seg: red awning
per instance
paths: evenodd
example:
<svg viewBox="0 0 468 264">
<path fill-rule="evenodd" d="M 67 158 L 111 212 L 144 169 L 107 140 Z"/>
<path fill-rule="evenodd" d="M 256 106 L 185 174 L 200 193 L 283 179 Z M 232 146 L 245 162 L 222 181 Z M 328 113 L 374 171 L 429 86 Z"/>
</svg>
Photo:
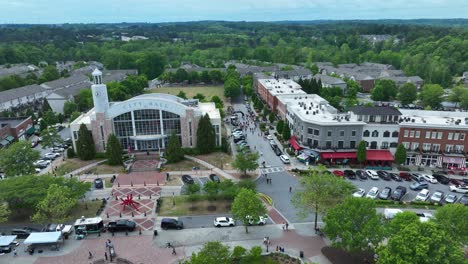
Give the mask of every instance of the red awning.
<svg viewBox="0 0 468 264">
<path fill-rule="evenodd" d="M 324 153 L 321 153 L 321 158 L 324 159 L 356 159 L 357 157 L 357 156 L 356 152 L 328 152 Z"/>
<path fill-rule="evenodd" d="M 394 161 L 394 158 L 390 151 L 386 150 L 367 150 L 366 155 L 367 162 L 368 161 Z"/>
<path fill-rule="evenodd" d="M 302 149 L 299 145 L 297 141 L 295 136 L 292 136 L 289 140 L 289 142 L 293 148 L 297 151 Z"/>
</svg>

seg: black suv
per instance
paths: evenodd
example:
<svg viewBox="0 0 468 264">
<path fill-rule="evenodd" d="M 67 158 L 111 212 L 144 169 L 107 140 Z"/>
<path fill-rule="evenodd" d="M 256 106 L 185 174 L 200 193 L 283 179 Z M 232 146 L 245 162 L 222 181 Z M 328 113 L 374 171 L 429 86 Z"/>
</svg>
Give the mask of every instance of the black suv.
<svg viewBox="0 0 468 264">
<path fill-rule="evenodd" d="M 391 200 L 400 201 L 407 192 L 407 191 L 406 187 L 402 186 L 398 186 L 393 192 L 390 198 Z"/>
<path fill-rule="evenodd" d="M 449 178 L 444 175 L 440 174 L 433 174 L 432 176 L 436 178 L 439 183 L 444 184 L 449 184 L 450 180 Z"/>
<path fill-rule="evenodd" d="M 194 184 L 194 179 L 189 175 L 183 175 L 182 177 L 182 181 L 187 184 Z"/>
<path fill-rule="evenodd" d="M 163 218 L 161 221 L 161 228 L 165 230 L 170 229 L 175 229 L 179 230 L 184 228 L 183 222 L 175 219 L 169 218 Z"/>
<path fill-rule="evenodd" d="M 350 179 L 356 179 L 356 173 L 354 171 L 350 170 L 344 170 L 344 176 Z"/>
<path fill-rule="evenodd" d="M 18 229 L 14 229 L 11 231 L 11 235 L 15 235 L 18 237 L 16 238 L 22 239 L 27 238 L 31 233 L 35 232 L 39 232 L 39 230 L 33 228 L 25 227 L 26 228 Z"/>
<path fill-rule="evenodd" d="M 396 181 L 402 181 L 402 179 L 398 174 L 394 173 L 389 173 L 389 174 L 391 178 L 392 179 Z"/>
<path fill-rule="evenodd" d="M 378 176 L 384 180 L 389 181 L 391 180 L 391 178 L 388 172 L 384 171 L 377 171 Z"/>
<path fill-rule="evenodd" d="M 132 221 L 128 220 L 120 220 L 116 221 L 113 221 L 109 222 L 107 226 L 107 230 L 111 232 L 128 231 L 134 231 L 136 227 L 136 223 Z"/>
</svg>

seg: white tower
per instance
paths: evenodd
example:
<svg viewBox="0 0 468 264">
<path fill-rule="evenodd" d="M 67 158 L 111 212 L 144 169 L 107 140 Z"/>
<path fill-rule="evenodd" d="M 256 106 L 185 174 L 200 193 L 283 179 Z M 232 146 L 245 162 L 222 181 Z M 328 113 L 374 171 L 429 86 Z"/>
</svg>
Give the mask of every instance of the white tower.
<svg viewBox="0 0 468 264">
<path fill-rule="evenodd" d="M 93 101 L 96 113 L 106 113 L 109 107 L 109 103 L 107 91 L 107 88 L 105 84 L 102 84 L 102 72 L 100 71 L 96 68 L 92 73 L 93 79 L 93 85 L 91 86 L 93 98 Z"/>
</svg>

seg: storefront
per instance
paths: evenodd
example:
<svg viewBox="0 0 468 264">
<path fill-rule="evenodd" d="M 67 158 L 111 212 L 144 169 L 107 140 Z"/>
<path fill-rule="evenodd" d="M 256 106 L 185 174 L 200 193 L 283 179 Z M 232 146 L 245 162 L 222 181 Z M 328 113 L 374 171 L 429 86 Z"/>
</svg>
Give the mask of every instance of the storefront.
<svg viewBox="0 0 468 264">
<path fill-rule="evenodd" d="M 443 156 L 442 159 L 442 167 L 445 168 L 462 168 L 466 167 L 466 159 L 465 157 L 457 156 Z"/>
</svg>

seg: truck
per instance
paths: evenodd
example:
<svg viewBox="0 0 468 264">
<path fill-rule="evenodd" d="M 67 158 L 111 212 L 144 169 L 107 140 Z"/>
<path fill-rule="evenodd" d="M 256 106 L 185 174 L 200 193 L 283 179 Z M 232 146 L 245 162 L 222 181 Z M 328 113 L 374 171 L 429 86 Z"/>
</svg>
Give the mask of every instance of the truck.
<svg viewBox="0 0 468 264">
<path fill-rule="evenodd" d="M 384 215 L 385 219 L 390 220 L 394 218 L 396 214 L 403 212 L 402 210 L 398 209 L 385 209 L 384 211 Z"/>
<path fill-rule="evenodd" d="M 136 223 L 132 221 L 128 220 L 116 220 L 118 221 L 113 221 L 109 222 L 107 226 L 107 230 L 110 232 L 129 231 L 134 231 L 136 227 Z"/>
<path fill-rule="evenodd" d="M 45 226 L 42 230 L 44 232 L 53 232 L 60 231 L 65 239 L 67 239 L 70 234 L 72 234 L 73 230 L 73 226 L 72 225 L 58 224 L 53 224 L 53 223 Z"/>
</svg>

